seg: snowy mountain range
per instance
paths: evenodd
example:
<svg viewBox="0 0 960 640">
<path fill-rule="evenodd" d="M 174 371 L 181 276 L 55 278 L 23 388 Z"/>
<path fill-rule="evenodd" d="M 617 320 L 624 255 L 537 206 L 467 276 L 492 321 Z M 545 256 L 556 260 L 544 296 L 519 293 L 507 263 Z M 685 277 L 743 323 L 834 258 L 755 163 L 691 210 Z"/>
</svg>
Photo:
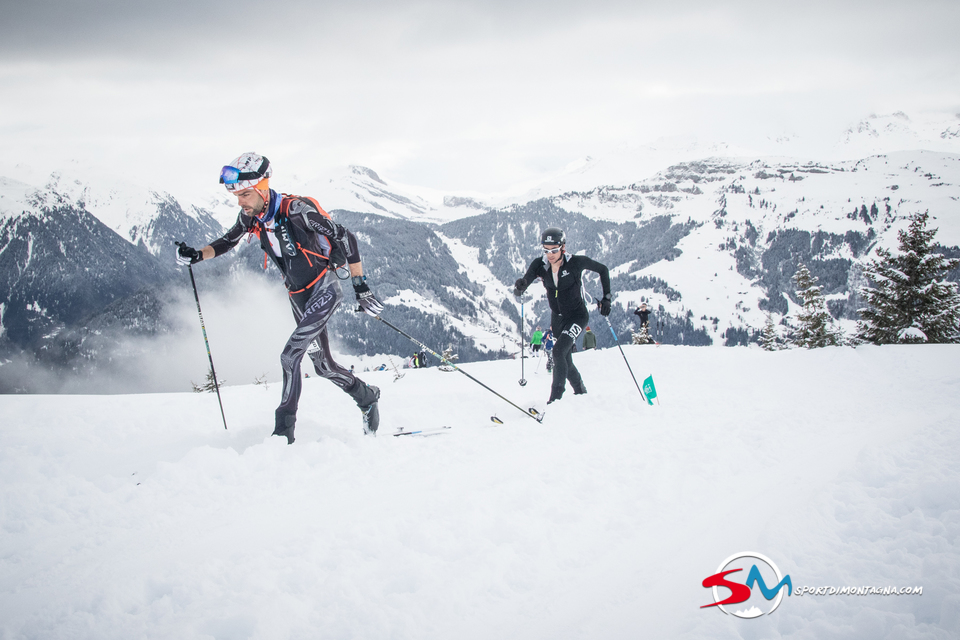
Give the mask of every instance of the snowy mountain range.
<svg viewBox="0 0 960 640">
<path fill-rule="evenodd" d="M 632 309 L 647 301 L 662 342 L 698 345 L 746 344 L 762 328 L 767 312 L 780 321 L 797 307 L 790 280 L 802 261 L 825 287 L 831 311 L 849 330 L 858 305 L 859 263 L 877 246 L 896 247 L 896 234 L 911 214 L 928 210 L 944 253 L 960 256 L 960 121 L 927 122 L 896 114 L 865 120 L 847 131 L 828 159 L 810 160 L 759 154 L 725 145 L 699 146 L 688 141 L 663 142 L 602 159 L 584 159 L 544 183 L 507 194 L 446 193 L 392 182 L 368 167 L 350 166 L 307 180 L 273 181 L 283 191 L 311 195 L 358 235 L 369 280 L 393 322 L 416 330 L 418 338 L 440 350 L 452 344 L 465 362 L 518 351 L 520 310 L 507 288 L 538 254 L 539 231 L 545 226 L 561 226 L 568 232 L 568 250 L 596 258 L 611 267 L 615 297 L 611 323 L 625 340 L 635 325 Z M 13 169 L 0 184 L 0 391 L 36 388 L 23 384 L 27 372 L 39 368 L 87 375 L 125 358 L 142 358 L 150 347 L 129 351 L 129 339 L 197 330 L 169 308 L 181 303 L 189 281 L 173 262 L 173 242 L 180 239 L 201 247 L 233 222 L 237 208 L 228 194 L 213 187 L 207 194 L 176 194 L 103 176 L 57 173 L 42 177 Z M 264 271 L 258 247 L 244 244 L 231 254 L 195 267 L 201 297 L 230 291 L 243 298 L 247 282 L 277 279 L 273 266 Z M 354 356 L 410 353 L 410 343 L 373 319 L 341 312 L 332 330 L 340 351 Z M 542 288 L 535 286 L 524 310 L 526 331 L 550 323 Z M 605 326 L 597 333 L 602 347 L 613 342 Z M 600 293 L 596 280 L 586 287 L 588 295 Z M 290 325 L 275 328 L 285 336 Z"/>
</svg>

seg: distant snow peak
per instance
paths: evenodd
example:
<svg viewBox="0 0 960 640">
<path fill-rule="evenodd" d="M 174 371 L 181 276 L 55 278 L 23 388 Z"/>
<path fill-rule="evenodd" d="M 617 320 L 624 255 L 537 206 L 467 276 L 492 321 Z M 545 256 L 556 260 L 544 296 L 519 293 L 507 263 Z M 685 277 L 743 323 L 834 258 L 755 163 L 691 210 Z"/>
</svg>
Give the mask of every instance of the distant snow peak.
<svg viewBox="0 0 960 640">
<path fill-rule="evenodd" d="M 590 156 L 586 156 L 569 163 L 563 170 L 564 173 L 577 172 L 582 172 L 587 170 L 596 164 L 596 160 Z"/>
<path fill-rule="evenodd" d="M 912 149 L 923 149 L 957 153 L 960 149 L 957 144 L 960 139 L 960 126 L 955 122 L 956 114 L 915 114 L 911 116 L 901 110 L 893 113 L 884 115 L 873 114 L 846 129 L 841 136 L 838 147 L 845 150 L 848 155 L 865 155 Z"/>
<path fill-rule="evenodd" d="M 350 165 L 350 169 L 354 174 L 368 177 L 378 183 L 385 186 L 387 184 L 380 178 L 376 172 L 369 168 L 357 165 Z"/>
<path fill-rule="evenodd" d="M 487 209 L 486 205 L 470 197 L 465 197 L 446 195 L 443 198 L 443 205 L 446 207 L 464 207 L 481 210 Z"/>
<path fill-rule="evenodd" d="M 775 137 L 773 136 L 767 136 L 767 140 L 768 140 L 778 145 L 788 145 L 793 143 L 800 139 L 796 134 L 780 134 Z"/>
</svg>

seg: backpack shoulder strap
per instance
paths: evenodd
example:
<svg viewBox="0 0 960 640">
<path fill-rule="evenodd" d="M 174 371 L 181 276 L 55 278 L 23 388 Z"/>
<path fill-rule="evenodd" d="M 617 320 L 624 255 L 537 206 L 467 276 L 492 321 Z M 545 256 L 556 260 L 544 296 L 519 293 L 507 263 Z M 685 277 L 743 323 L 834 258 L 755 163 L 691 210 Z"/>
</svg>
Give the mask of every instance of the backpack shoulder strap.
<svg viewBox="0 0 960 640">
<path fill-rule="evenodd" d="M 280 212 L 285 216 L 289 215 L 290 206 L 295 201 L 299 201 L 309 206 L 328 219 L 332 220 L 332 216 L 321 207 L 316 199 L 312 197 L 307 197 L 288 194 L 281 194 L 282 198 L 280 208 Z"/>
</svg>

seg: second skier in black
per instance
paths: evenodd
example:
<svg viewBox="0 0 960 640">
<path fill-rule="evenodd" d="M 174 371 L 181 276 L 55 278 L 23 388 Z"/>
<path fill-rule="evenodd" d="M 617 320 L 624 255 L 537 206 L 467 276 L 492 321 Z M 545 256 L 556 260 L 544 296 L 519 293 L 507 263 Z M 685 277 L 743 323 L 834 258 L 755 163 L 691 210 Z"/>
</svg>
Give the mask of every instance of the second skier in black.
<svg viewBox="0 0 960 640">
<path fill-rule="evenodd" d="M 565 236 L 562 230 L 551 226 L 540 235 L 544 255 L 533 260 L 525 274 L 515 282 L 513 294 L 519 298 L 534 280 L 541 279 L 547 292 L 547 297 L 551 312 L 551 328 L 557 339 L 553 349 L 554 359 L 553 378 L 549 404 L 561 398 L 565 389 L 565 382 L 569 381 L 574 394 L 584 394 L 586 390 L 580 374 L 572 360 L 572 350 L 576 339 L 587 325 L 589 318 L 589 312 L 585 303 L 582 288 L 582 274 L 584 270 L 595 271 L 600 277 L 603 294 L 599 307 L 601 315 L 609 316 L 611 305 L 611 291 L 608 267 L 584 255 L 571 255 L 565 252 Z"/>
</svg>

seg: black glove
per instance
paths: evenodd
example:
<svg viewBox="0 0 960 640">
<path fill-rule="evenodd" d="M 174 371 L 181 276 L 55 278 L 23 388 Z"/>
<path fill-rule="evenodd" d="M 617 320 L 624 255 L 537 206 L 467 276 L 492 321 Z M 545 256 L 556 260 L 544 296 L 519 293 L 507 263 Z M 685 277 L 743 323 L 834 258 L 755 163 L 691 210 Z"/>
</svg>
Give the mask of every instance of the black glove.
<svg viewBox="0 0 960 640">
<path fill-rule="evenodd" d="M 527 285 L 523 278 L 521 278 L 516 280 L 514 288 L 513 293 L 517 298 L 521 297 L 527 288 Z"/>
<path fill-rule="evenodd" d="M 192 265 L 202 260 L 203 260 L 202 252 L 190 247 L 183 242 L 177 243 L 178 247 L 176 260 L 178 264 L 183 266 Z"/>
<path fill-rule="evenodd" d="M 601 315 L 606 317 L 610 314 L 611 308 L 611 301 L 610 294 L 606 294 L 597 304 Z"/>
<path fill-rule="evenodd" d="M 361 310 L 374 317 L 378 317 L 384 310 L 384 306 L 375 296 L 366 283 L 361 281 L 360 284 L 353 284 L 357 301 Z"/>
</svg>

